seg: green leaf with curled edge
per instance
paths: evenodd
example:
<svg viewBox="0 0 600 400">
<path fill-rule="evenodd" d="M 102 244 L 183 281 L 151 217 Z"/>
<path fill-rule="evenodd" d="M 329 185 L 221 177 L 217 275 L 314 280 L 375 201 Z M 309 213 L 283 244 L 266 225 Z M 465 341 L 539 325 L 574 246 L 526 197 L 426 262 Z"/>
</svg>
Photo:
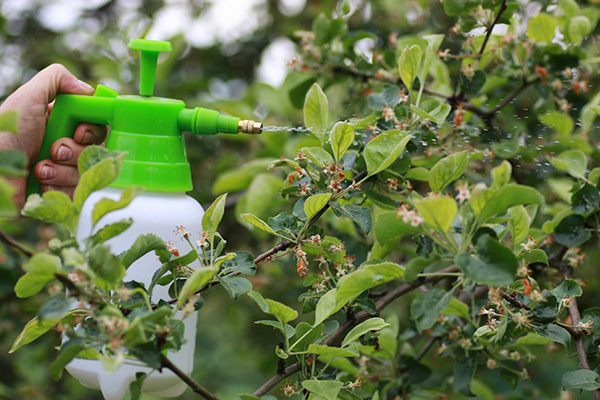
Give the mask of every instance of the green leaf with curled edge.
<svg viewBox="0 0 600 400">
<path fill-rule="evenodd" d="M 104 198 L 98 201 L 94 207 L 92 214 L 92 224 L 95 226 L 102 217 L 108 213 L 127 207 L 136 196 L 143 191 L 143 187 L 132 186 L 127 188 L 122 192 L 119 200 L 115 200 L 107 198 Z"/>
<path fill-rule="evenodd" d="M 300 151 L 307 156 L 307 158 L 320 168 L 324 168 L 326 164 L 332 164 L 334 161 L 331 155 L 325 150 L 319 147 L 303 147 Z"/>
<path fill-rule="evenodd" d="M 304 210 L 308 220 L 309 220 L 313 217 L 326 206 L 330 199 L 331 199 L 332 195 L 331 193 L 322 193 L 316 194 L 311 196 L 307 198 L 304 204 Z"/>
<path fill-rule="evenodd" d="M 29 196 L 25 205 L 21 212 L 25 216 L 31 217 L 47 223 L 59 223 L 64 225 L 73 233 L 77 223 L 79 211 L 73 204 L 67 194 L 59 191 L 47 191 L 41 196 L 37 194 L 33 194 Z"/>
<path fill-rule="evenodd" d="M 196 291 L 200 289 L 214 277 L 218 271 L 218 268 L 214 267 L 201 267 L 194 271 L 192 275 L 186 280 L 179 294 L 177 303 L 180 308 L 185 305 L 187 301 Z"/>
<path fill-rule="evenodd" d="M 39 292 L 47 283 L 55 279 L 55 275 L 61 268 L 62 264 L 60 258 L 54 255 L 43 253 L 36 253 L 24 266 L 26 273 L 20 277 L 15 286 L 14 290 L 17 297 L 24 298 L 32 296 Z"/>
<path fill-rule="evenodd" d="M 366 146 L 364 152 L 364 157 L 366 162 L 368 175 L 372 176 L 388 168 L 401 154 L 412 137 L 412 136 L 405 132 L 397 130 L 390 130 L 380 134 L 371 140 Z"/>
<path fill-rule="evenodd" d="M 218 226 L 224 214 L 224 210 L 227 197 L 227 193 L 221 195 L 217 198 L 205 212 L 202 219 L 202 226 L 203 232 L 206 232 L 211 243 L 217 230 Z"/>
<path fill-rule="evenodd" d="M 347 333 L 342 343 L 342 347 L 346 347 L 367 333 L 373 331 L 377 331 L 382 329 L 390 325 L 381 318 L 375 317 L 367 320 L 354 327 L 351 331 Z"/>
<path fill-rule="evenodd" d="M 450 197 L 437 196 L 415 201 L 415 205 L 419 213 L 423 218 L 425 223 L 430 226 L 435 230 L 439 232 L 447 232 L 458 211 L 458 207 L 456 201 Z"/>
<path fill-rule="evenodd" d="M 354 140 L 355 134 L 355 130 L 353 125 L 347 122 L 339 122 L 334 125 L 330 135 L 330 139 L 334 157 L 336 162 L 340 162 L 342 157 Z"/>
<path fill-rule="evenodd" d="M 134 262 L 146 254 L 151 251 L 155 251 L 162 263 L 168 262 L 170 253 L 167 248 L 166 244 L 162 238 L 154 234 L 144 234 L 137 237 L 133 244 L 125 253 L 120 256 L 122 265 L 127 269 Z"/>
<path fill-rule="evenodd" d="M 557 156 L 550 159 L 550 163 L 559 170 L 563 171 L 576 178 L 585 179 L 585 174 L 588 160 L 584 152 L 578 149 L 568 150 L 561 153 Z"/>
<path fill-rule="evenodd" d="M 298 316 L 298 312 L 288 306 L 284 304 L 270 299 L 266 299 L 259 293 L 255 291 L 250 291 L 246 294 L 254 300 L 262 311 L 266 313 L 274 316 L 281 322 L 285 324 L 290 321 L 295 320 Z"/>
<path fill-rule="evenodd" d="M 127 153 L 109 153 L 105 158 L 94 164 L 83 172 L 80 176 L 79 183 L 76 188 L 73 197 L 73 202 L 77 210 L 81 210 L 83 204 L 90 194 L 96 191 L 106 187 L 112 183 L 120 174 L 122 163 Z M 83 151 L 82 155 L 94 148 L 92 145 Z M 81 165 L 80 163 L 80 171 L 82 170 Z"/>
<path fill-rule="evenodd" d="M 422 58 L 422 50 L 417 44 L 404 49 L 401 54 L 398 61 L 398 68 L 401 79 L 404 84 L 411 92 L 412 86 L 420 70 Z"/>
<path fill-rule="evenodd" d="M 429 173 L 429 181 L 432 191 L 438 192 L 457 179 L 461 177 L 468 164 L 468 155 L 467 151 L 461 151 L 463 152 L 456 153 L 446 157 L 437 162 L 431 169 Z"/>
<path fill-rule="evenodd" d="M 328 101 L 326 95 L 318 84 L 314 83 L 308 91 L 306 96 L 303 110 L 305 126 L 318 138 L 320 139 L 321 143 L 325 143 L 325 132 L 327 128 L 328 120 Z"/>
<path fill-rule="evenodd" d="M 558 20 L 548 14 L 545 13 L 541 13 L 536 16 L 530 19 L 528 23 L 526 33 L 529 38 L 537 42 L 544 42 L 549 43 L 553 40 L 556 30 L 558 26 Z"/>
<path fill-rule="evenodd" d="M 578 369 L 580 370 L 566 372 L 563 376 L 562 381 L 563 390 L 575 389 L 579 389 L 588 391 L 592 391 L 600 388 L 600 376 L 594 371 L 587 369 Z"/>
<path fill-rule="evenodd" d="M 260 229 L 269 233 L 274 234 L 276 233 L 267 223 L 259 218 L 253 214 L 249 213 L 244 213 L 246 214 L 241 214 L 241 218 L 248 222 L 252 225 Z"/>
</svg>

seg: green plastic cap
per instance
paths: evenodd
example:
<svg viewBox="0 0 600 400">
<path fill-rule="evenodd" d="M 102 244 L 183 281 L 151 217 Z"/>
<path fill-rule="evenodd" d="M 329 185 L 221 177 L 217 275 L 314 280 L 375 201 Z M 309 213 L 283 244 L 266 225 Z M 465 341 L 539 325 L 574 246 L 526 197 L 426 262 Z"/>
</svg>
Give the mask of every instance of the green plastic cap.
<svg viewBox="0 0 600 400">
<path fill-rule="evenodd" d="M 153 95 L 158 55 L 161 52 L 171 52 L 172 48 L 171 43 L 166 41 L 156 41 L 141 39 L 131 39 L 128 45 L 129 49 L 139 50 L 141 51 L 140 72 L 140 94 L 144 96 L 151 96 Z"/>
</svg>

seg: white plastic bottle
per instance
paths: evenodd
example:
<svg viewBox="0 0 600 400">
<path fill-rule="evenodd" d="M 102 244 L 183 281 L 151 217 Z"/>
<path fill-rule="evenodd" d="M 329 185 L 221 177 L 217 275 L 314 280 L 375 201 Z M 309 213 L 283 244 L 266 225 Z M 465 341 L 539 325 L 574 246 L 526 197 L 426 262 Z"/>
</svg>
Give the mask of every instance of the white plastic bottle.
<svg viewBox="0 0 600 400">
<path fill-rule="evenodd" d="M 184 225 L 192 235 L 193 243 L 198 239 L 201 231 L 201 222 L 204 211 L 197 201 L 182 192 L 142 192 L 126 208 L 109 213 L 96 224 L 96 230 L 108 224 L 127 218 L 132 218 L 134 222 L 125 232 L 106 242 L 111 248 L 112 254 L 118 254 L 130 248 L 139 234 L 154 233 L 166 241 L 181 243 L 182 254 L 188 244 L 180 239 L 174 231 L 176 226 Z M 136 379 L 136 373 L 141 372 L 149 374 L 152 370 L 133 358 L 126 358 L 122 365 L 111 373 L 107 372 L 99 360 L 75 359 L 66 367 L 67 371 L 84 385 L 91 388 L 100 389 L 106 400 L 121 400 L 129 390 L 130 383 Z M 180 395 L 186 390 L 186 384 L 170 371 L 164 368 L 161 373 L 154 371 L 144 380 L 142 392 L 162 397 L 175 397 Z M 197 313 L 193 313 L 184 320 L 185 330 L 185 342 L 179 351 L 167 353 L 168 358 L 186 374 L 191 374 L 193 367 L 197 318 Z M 119 199 L 123 190 L 116 188 L 107 188 L 91 194 L 83 206 L 77 233 L 80 243 L 92 233 L 92 213 L 94 205 L 102 198 Z M 128 269 L 124 281 L 137 281 L 148 287 L 154 272 L 161 266 L 154 252 L 150 252 L 132 264 Z M 169 300 L 167 287 L 158 286 L 154 289 L 152 301 Z M 190 266 L 199 267 L 197 263 Z"/>
</svg>

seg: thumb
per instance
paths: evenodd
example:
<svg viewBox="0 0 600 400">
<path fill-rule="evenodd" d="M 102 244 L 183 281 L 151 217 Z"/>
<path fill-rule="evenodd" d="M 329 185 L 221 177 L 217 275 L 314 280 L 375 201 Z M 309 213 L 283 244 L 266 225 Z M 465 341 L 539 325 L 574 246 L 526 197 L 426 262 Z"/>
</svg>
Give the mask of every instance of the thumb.
<svg viewBox="0 0 600 400">
<path fill-rule="evenodd" d="M 33 104 L 42 104 L 46 105 L 50 103 L 55 99 L 56 95 L 62 93 L 69 94 L 92 95 L 94 91 L 93 87 L 88 84 L 77 79 L 67 68 L 60 64 L 52 64 L 38 73 L 29 81 L 17 90 L 14 94 L 28 103 Z"/>
<path fill-rule="evenodd" d="M 44 95 L 47 103 L 52 102 L 58 93 L 89 95 L 94 93 L 93 87 L 86 83 L 77 79 L 67 68 L 60 64 L 52 64 L 41 71 L 32 78 L 26 85 L 30 85 L 42 95 Z"/>
</svg>

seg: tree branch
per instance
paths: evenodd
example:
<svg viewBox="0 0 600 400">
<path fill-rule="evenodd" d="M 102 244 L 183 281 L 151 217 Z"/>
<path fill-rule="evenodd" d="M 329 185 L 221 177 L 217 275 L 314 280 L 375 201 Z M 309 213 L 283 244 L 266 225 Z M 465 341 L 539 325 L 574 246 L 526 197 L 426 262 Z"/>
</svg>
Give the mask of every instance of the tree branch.
<svg viewBox="0 0 600 400">
<path fill-rule="evenodd" d="M 459 271 L 455 265 L 438 271 L 441 275 L 430 276 L 423 278 L 419 278 L 390 290 L 376 302 L 376 312 L 379 313 L 389 305 L 396 299 L 418 287 L 426 283 L 434 283 L 450 277 L 441 274 Z M 322 344 L 327 345 L 334 345 L 340 341 L 349 330 L 358 324 L 371 317 L 367 312 L 362 311 L 355 314 L 353 318 L 347 319 L 330 335 L 324 340 Z M 299 371 L 299 362 L 287 367 L 283 373 L 277 373 L 254 392 L 253 395 L 259 397 L 264 395 L 283 380 Z"/>
<path fill-rule="evenodd" d="M 19 243 L 13 238 L 4 232 L 0 230 L 0 241 L 17 250 L 29 258 L 33 256 L 33 252 L 25 247 Z"/>
<path fill-rule="evenodd" d="M 201 386 L 188 375 L 182 371 L 174 364 L 163 354 L 161 353 L 161 366 L 170 370 L 189 386 L 194 392 L 199 394 L 208 400 L 219 400 L 219 398 L 205 389 Z"/>
<path fill-rule="evenodd" d="M 498 22 L 504 12 L 507 8 L 506 4 L 507 0 L 503 0 L 498 11 L 498 13 L 495 18 L 491 25 L 487 27 L 486 31 L 486 35 L 483 42 L 479 52 L 478 54 L 480 57 L 483 53 L 490 37 L 492 33 L 494 27 Z"/>
</svg>

